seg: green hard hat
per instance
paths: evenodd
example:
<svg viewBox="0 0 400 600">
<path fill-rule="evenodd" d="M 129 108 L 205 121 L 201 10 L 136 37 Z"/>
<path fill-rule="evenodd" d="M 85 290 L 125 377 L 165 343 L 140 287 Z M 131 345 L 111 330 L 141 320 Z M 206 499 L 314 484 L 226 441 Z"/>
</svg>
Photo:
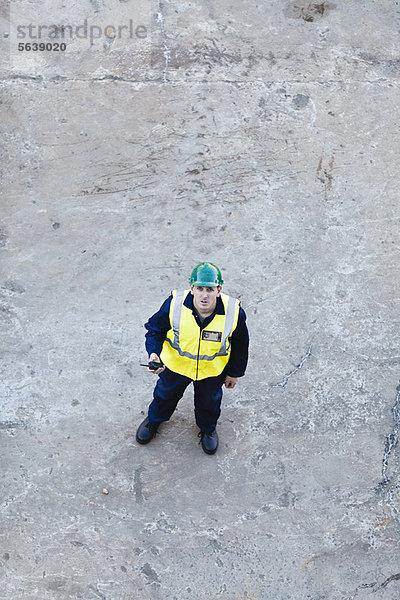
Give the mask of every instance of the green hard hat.
<svg viewBox="0 0 400 600">
<path fill-rule="evenodd" d="M 219 269 L 213 264 L 209 262 L 204 262 L 197 265 L 193 270 L 190 278 L 189 279 L 189 283 L 194 286 L 213 287 L 222 286 L 223 282 L 221 273 Z"/>
</svg>

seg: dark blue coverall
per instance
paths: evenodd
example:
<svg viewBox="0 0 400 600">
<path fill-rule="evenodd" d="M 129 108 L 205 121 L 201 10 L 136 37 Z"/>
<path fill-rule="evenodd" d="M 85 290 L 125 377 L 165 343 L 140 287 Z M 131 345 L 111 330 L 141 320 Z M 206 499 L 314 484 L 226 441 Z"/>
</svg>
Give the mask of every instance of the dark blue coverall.
<svg viewBox="0 0 400 600">
<path fill-rule="evenodd" d="M 231 377 L 240 377 L 244 375 L 247 366 L 249 338 L 244 311 L 240 306 L 237 326 L 231 336 L 231 353 L 230 358 L 223 372 L 218 376 L 195 381 L 187 377 L 171 371 L 167 368 L 159 374 L 159 378 L 153 393 L 153 400 L 149 407 L 148 414 L 150 422 L 161 422 L 169 419 L 173 413 L 187 386 L 193 381 L 194 387 L 194 402 L 196 423 L 200 430 L 209 433 L 215 429 L 221 410 L 222 386 L 227 375 Z M 148 355 L 154 353 L 160 356 L 167 331 L 171 328 L 169 314 L 172 295 L 164 301 L 159 311 L 152 316 L 145 325 L 147 331 L 145 344 Z M 205 328 L 212 320 L 215 314 L 226 314 L 222 300 L 218 296 L 215 311 L 208 317 L 202 320 L 194 307 L 192 294 L 189 292 L 184 301 L 184 305 L 191 310 L 200 329 Z"/>
</svg>

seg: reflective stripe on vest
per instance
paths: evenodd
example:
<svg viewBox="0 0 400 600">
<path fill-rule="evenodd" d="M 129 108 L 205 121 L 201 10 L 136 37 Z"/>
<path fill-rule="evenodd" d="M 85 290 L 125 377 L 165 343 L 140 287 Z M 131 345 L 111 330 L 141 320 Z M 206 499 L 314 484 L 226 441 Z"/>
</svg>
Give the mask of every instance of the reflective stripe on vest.
<svg viewBox="0 0 400 600">
<path fill-rule="evenodd" d="M 222 372 L 230 357 L 230 338 L 237 325 L 239 310 L 239 301 L 224 294 L 220 295 L 224 305 L 225 315 L 214 315 L 213 320 L 201 331 L 195 320 L 191 310 L 184 306 L 184 301 L 190 290 L 182 291 L 174 291 L 170 309 L 170 316 L 171 328 L 167 334 L 161 355 L 163 361 L 169 369 L 194 379 L 202 379 L 206 377 L 215 376 Z M 219 345 L 215 348 L 216 342 L 201 339 L 202 332 L 212 330 L 213 324 L 219 329 L 223 329 Z M 185 342 L 193 347 L 195 343 L 197 349 L 201 344 L 213 350 L 208 354 L 195 354 L 184 349 Z M 185 315 L 186 330 L 182 334 L 182 311 L 188 311 Z M 182 344 L 182 337 L 185 341 Z"/>
</svg>

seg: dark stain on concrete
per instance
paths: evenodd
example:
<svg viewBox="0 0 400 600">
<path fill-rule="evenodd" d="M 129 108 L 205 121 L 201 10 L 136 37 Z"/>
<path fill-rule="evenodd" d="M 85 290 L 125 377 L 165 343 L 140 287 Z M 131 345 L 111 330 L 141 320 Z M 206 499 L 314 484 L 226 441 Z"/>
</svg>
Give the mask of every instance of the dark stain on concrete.
<svg viewBox="0 0 400 600">
<path fill-rule="evenodd" d="M 320 20 L 329 12 L 337 6 L 329 2 L 314 2 L 296 2 L 288 6 L 285 11 L 285 15 L 290 18 L 301 19 L 309 23 Z"/>
<path fill-rule="evenodd" d="M 100 10 L 100 6 L 98 1 L 96 0 L 90 0 L 90 3 L 94 9 L 95 12 L 99 12 Z"/>
<path fill-rule="evenodd" d="M 301 109 L 307 106 L 309 102 L 309 97 L 305 95 L 301 94 L 297 94 L 293 99 L 293 104 L 297 109 Z"/>
<path fill-rule="evenodd" d="M 372 54 L 365 52 L 361 52 L 359 55 L 359 59 L 368 64 L 383 69 L 388 76 L 398 75 L 400 69 L 400 58 L 388 58 L 376 56 Z"/>
<path fill-rule="evenodd" d="M 23 293 L 26 291 L 24 287 L 20 284 L 19 283 L 12 280 L 7 280 L 2 284 L 1 288 L 16 293 Z"/>
<path fill-rule="evenodd" d="M 144 467 L 139 467 L 139 468 L 135 470 L 134 477 L 134 490 L 137 504 L 141 504 L 144 502 L 143 489 L 143 484 L 141 480 L 141 475 L 144 470 Z"/>
<path fill-rule="evenodd" d="M 284 493 L 279 496 L 278 500 L 279 506 L 283 507 L 284 508 L 294 507 L 297 499 L 297 496 L 290 490 L 285 490 Z"/>
<path fill-rule="evenodd" d="M 145 576 L 147 580 L 146 584 L 148 585 L 154 583 L 159 583 L 160 581 L 156 572 L 150 565 L 151 564 L 147 563 L 142 566 L 141 571 Z"/>
<path fill-rule="evenodd" d="M 95 552 L 94 551 L 89 545 L 79 541 L 75 540 L 73 541 L 71 541 L 71 543 L 74 547 L 81 548 L 87 551 L 89 555 L 94 555 Z"/>
</svg>

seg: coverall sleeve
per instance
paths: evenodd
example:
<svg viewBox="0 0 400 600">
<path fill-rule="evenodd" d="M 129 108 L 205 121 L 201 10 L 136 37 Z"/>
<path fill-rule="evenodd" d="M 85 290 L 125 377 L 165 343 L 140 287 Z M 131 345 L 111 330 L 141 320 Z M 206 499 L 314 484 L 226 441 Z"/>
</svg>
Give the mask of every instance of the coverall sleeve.
<svg viewBox="0 0 400 600">
<path fill-rule="evenodd" d="M 227 375 L 231 377 L 240 377 L 244 375 L 247 366 L 248 358 L 249 336 L 246 321 L 246 315 L 244 310 L 240 306 L 239 313 L 238 324 L 231 337 L 231 356 L 225 370 Z"/>
<path fill-rule="evenodd" d="M 157 312 L 151 316 L 144 326 L 147 331 L 145 335 L 145 346 L 149 357 L 153 352 L 159 356 L 160 356 L 161 351 L 167 332 L 170 328 L 169 310 L 172 298 L 171 294 L 163 303 L 158 312 Z"/>
</svg>

